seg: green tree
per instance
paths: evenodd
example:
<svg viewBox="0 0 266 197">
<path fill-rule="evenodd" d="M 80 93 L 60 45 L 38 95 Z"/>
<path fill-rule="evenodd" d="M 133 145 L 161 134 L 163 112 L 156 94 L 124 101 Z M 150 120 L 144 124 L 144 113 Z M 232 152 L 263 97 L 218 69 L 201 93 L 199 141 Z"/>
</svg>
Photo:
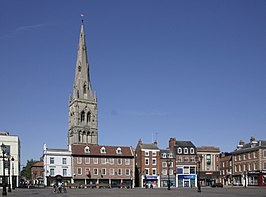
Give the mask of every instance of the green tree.
<svg viewBox="0 0 266 197">
<path fill-rule="evenodd" d="M 26 178 L 28 180 L 32 179 L 31 178 L 31 167 L 34 166 L 32 165 L 38 161 L 32 159 L 31 160 L 27 160 L 27 163 L 25 167 L 24 166 L 21 172 L 21 176 Z"/>
</svg>

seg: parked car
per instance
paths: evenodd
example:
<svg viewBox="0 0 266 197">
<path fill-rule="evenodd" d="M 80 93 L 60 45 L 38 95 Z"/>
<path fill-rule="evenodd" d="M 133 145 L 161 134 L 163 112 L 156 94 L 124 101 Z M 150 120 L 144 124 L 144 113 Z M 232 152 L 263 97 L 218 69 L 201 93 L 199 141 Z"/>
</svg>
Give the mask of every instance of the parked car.
<svg viewBox="0 0 266 197">
<path fill-rule="evenodd" d="M 213 186 L 211 187 L 218 187 L 223 188 L 223 184 L 221 183 L 215 183 L 211 185 Z"/>
</svg>

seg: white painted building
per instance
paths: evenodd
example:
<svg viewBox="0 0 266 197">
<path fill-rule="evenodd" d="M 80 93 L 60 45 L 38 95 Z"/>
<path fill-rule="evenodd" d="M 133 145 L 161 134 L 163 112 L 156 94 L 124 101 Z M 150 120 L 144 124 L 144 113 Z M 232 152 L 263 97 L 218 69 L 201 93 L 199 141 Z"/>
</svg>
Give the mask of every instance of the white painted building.
<svg viewBox="0 0 266 197">
<path fill-rule="evenodd" d="M 9 132 L 6 132 L 0 131 L 0 147 L 3 143 L 6 147 L 6 154 L 4 155 L 6 163 L 5 166 L 5 176 L 10 178 L 6 178 L 6 180 L 10 183 L 11 187 L 12 188 L 17 187 L 19 186 L 20 174 L 20 141 L 18 136 L 15 136 L 9 135 Z M 0 169 L 1 183 L 0 183 L 2 186 L 3 170 L 3 153 L 1 147 L 0 148 L 0 155 L 1 153 L 0 162 Z M 7 167 L 11 166 L 10 167 L 10 168 Z"/>
<path fill-rule="evenodd" d="M 45 143 L 44 146 L 44 183 L 47 187 L 54 183 L 59 179 L 63 181 L 67 184 L 71 183 L 72 175 L 72 162 L 71 153 L 72 152 L 67 149 L 57 149 L 47 148 Z"/>
</svg>

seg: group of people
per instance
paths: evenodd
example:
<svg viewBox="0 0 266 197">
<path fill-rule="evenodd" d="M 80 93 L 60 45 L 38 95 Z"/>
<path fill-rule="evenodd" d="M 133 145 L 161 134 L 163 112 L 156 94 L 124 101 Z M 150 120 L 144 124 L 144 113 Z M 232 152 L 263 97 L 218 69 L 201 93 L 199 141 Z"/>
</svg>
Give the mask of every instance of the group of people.
<svg viewBox="0 0 266 197">
<path fill-rule="evenodd" d="M 60 181 L 57 181 L 53 186 L 53 192 L 56 193 L 62 193 L 62 192 L 66 193 L 67 192 L 66 189 L 64 182 Z"/>
</svg>

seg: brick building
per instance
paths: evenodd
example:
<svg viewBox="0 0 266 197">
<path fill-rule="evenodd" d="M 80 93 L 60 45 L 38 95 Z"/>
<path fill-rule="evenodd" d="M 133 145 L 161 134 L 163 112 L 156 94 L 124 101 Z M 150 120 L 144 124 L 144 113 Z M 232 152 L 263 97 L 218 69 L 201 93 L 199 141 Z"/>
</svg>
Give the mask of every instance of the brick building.
<svg viewBox="0 0 266 197">
<path fill-rule="evenodd" d="M 196 148 L 194 144 L 190 141 L 178 141 L 174 138 L 170 138 L 169 143 L 169 147 L 175 156 L 176 160 L 176 176 L 177 182 L 176 187 L 195 187 L 197 186 L 196 165 Z"/>
<path fill-rule="evenodd" d="M 135 173 L 135 167 L 134 155 L 132 147 L 116 146 L 95 145 L 89 144 L 88 145 L 82 144 L 72 144 L 71 149 L 72 149 L 73 169 L 73 182 L 77 185 L 88 187 L 99 187 L 103 186 L 114 187 L 134 187 Z"/>
<path fill-rule="evenodd" d="M 240 139 L 239 145 L 238 145 L 236 150 L 232 152 L 233 170 L 233 184 L 236 185 L 241 185 L 246 186 L 250 185 L 255 186 L 266 186 L 266 141 L 261 140 L 257 140 L 253 137 L 251 137 L 249 143 L 245 144 L 245 142 L 241 140 Z"/>
<path fill-rule="evenodd" d="M 160 159 L 159 163 L 160 163 L 159 169 L 160 175 L 160 187 L 168 187 L 168 182 L 169 180 L 170 187 L 176 187 L 177 182 L 176 175 L 176 163 L 175 156 L 172 151 L 171 151 L 168 149 L 164 150 L 160 150 Z"/>
<path fill-rule="evenodd" d="M 219 166 L 220 174 L 220 178 L 219 182 L 223 184 L 224 185 L 232 185 L 232 167 L 233 167 L 232 160 L 232 153 L 221 153 L 220 156 L 220 168 Z"/>
<path fill-rule="evenodd" d="M 31 180 L 32 184 L 37 185 L 43 185 L 44 183 L 44 169 L 43 156 L 42 158 L 41 156 L 40 161 L 34 163 L 31 167 Z"/>
<path fill-rule="evenodd" d="M 155 188 L 160 186 L 160 162 L 159 164 L 160 158 L 160 151 L 158 147 L 156 142 L 149 144 L 143 144 L 141 140 L 139 140 L 135 150 L 136 168 L 136 186 L 141 187 L 151 187 L 151 186 Z"/>
</svg>

